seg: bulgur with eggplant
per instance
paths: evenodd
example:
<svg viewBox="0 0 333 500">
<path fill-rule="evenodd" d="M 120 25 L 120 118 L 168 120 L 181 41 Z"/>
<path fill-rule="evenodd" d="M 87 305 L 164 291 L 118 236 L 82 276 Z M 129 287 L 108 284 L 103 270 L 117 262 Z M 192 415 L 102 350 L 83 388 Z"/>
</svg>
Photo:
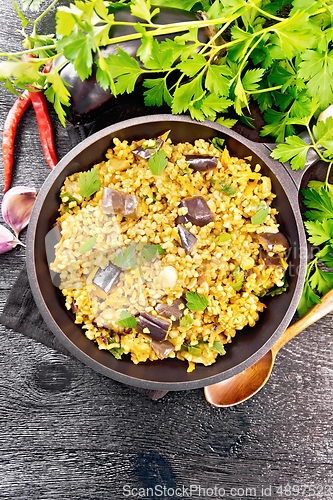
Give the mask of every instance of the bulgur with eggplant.
<svg viewBox="0 0 333 500">
<path fill-rule="evenodd" d="M 130 143 L 113 138 L 114 146 L 107 151 L 105 160 L 88 171 L 76 173 L 66 178 L 60 192 L 61 202 L 57 222 L 62 238 L 56 246 L 56 258 L 49 268 L 60 275 L 60 287 L 64 296 L 67 309 L 74 311 L 76 323 L 81 324 L 86 336 L 119 359 L 128 353 L 134 363 L 176 357 L 189 363 L 188 371 L 192 371 L 197 363 L 211 365 L 219 355 L 225 355 L 225 345 L 231 342 L 237 331 L 248 325 L 254 326 L 265 306 L 260 298 L 267 293 L 281 293 L 286 288 L 286 279 L 288 241 L 279 229 L 270 178 L 261 174 L 259 165 L 251 166 L 251 158 L 242 159 L 231 157 L 219 138 L 210 142 L 200 139 L 190 143 L 172 144 L 167 132 L 156 139 L 144 139 Z"/>
</svg>

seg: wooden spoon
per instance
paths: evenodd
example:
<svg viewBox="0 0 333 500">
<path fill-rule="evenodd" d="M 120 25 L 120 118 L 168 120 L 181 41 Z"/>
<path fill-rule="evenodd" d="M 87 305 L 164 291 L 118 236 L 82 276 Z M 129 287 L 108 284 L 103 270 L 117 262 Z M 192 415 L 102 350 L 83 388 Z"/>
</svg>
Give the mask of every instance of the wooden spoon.
<svg viewBox="0 0 333 500">
<path fill-rule="evenodd" d="M 267 381 L 271 373 L 277 353 L 290 340 L 309 326 L 333 310 L 333 289 L 324 295 L 320 304 L 316 304 L 311 310 L 299 320 L 288 328 L 272 348 L 258 361 L 247 369 L 232 377 L 216 384 L 205 387 L 204 391 L 206 399 L 212 405 L 218 407 L 226 407 L 238 404 L 248 399 L 258 392 L 264 385 Z"/>
</svg>

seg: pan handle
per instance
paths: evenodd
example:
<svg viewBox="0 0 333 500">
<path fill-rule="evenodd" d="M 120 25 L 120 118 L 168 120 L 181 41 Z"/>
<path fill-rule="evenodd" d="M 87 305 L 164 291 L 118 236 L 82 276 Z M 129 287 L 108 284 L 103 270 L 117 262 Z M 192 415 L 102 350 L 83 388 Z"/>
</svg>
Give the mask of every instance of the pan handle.
<svg viewBox="0 0 333 500">
<path fill-rule="evenodd" d="M 300 188 L 302 179 L 304 174 L 309 168 L 320 160 L 320 158 L 316 151 L 312 148 L 310 148 L 307 154 L 305 165 L 305 169 L 293 170 L 292 169 L 289 162 L 283 163 L 281 164 L 285 167 L 297 188 L 298 191 Z M 299 136 L 305 143 L 309 145 L 313 143 L 308 132 L 305 131 L 299 134 Z M 264 146 L 271 152 L 279 145 L 275 143 L 264 143 Z"/>
</svg>

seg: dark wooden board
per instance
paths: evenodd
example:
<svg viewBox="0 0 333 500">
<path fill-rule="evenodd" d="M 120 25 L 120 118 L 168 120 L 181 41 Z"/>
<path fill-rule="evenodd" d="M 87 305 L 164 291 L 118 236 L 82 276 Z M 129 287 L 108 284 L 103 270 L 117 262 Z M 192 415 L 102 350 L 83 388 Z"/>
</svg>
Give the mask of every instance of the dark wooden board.
<svg viewBox="0 0 333 500">
<path fill-rule="evenodd" d="M 311 491 L 317 493 L 317 498 L 333 498 L 333 462 L 332 439 L 333 404 L 333 358 L 332 315 L 328 315 L 292 341 L 279 353 L 274 370 L 267 385 L 252 399 L 233 408 L 215 409 L 208 404 L 201 389 L 184 392 L 169 393 L 162 399 L 155 402 L 131 389 L 93 372 L 75 359 L 59 353 L 20 334 L 0 326 L 0 485 L 0 498 L 14 500 L 99 500 L 131 498 L 187 498 L 223 498 L 221 487 L 225 489 L 224 498 L 265 498 L 260 488 L 273 488 L 265 491 L 272 498 L 290 498 L 288 485 L 294 486 L 292 498 L 306 498 Z M 12 185 L 25 184 L 39 188 L 48 174 L 48 168 L 43 157 L 33 110 L 29 109 L 20 123 L 17 134 Z M 1 311 L 25 258 L 24 248 L 18 248 L 1 256 L 0 305 Z M 19 21 L 10 0 L 1 0 L 2 14 L 0 29 L 0 48 L 13 50 L 20 48 Z M 68 137 L 51 109 L 59 158 L 71 148 Z M 0 89 L 0 126 L 1 134 L 5 117 L 15 98 L 4 89 Z M 306 489 L 306 485 L 314 486 L 315 490 Z M 0 173 L 1 187 L 4 179 Z"/>
</svg>

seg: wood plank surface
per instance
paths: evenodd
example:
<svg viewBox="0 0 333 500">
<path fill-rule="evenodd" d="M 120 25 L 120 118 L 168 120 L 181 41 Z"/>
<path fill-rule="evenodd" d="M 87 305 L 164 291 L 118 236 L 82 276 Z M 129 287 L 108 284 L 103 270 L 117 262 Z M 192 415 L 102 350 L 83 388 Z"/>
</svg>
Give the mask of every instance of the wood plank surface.
<svg viewBox="0 0 333 500">
<path fill-rule="evenodd" d="M 98 374 L 71 357 L 59 353 L 0 324 L 0 499 L 16 500 L 101 500 L 133 498 L 275 498 L 333 498 L 333 462 L 332 439 L 333 407 L 333 332 L 331 314 L 309 328 L 280 351 L 270 380 L 258 394 L 243 404 L 227 409 L 215 409 L 206 402 L 202 389 L 180 392 L 170 392 L 161 400 L 153 401 L 132 389 Z M 43 156 L 33 110 L 29 108 L 18 126 L 12 185 L 29 185 L 39 188 L 49 172 Z M 24 262 L 25 252 L 23 246 L 0 256 L 0 306 L 1 310 Z M 19 21 L 10 0 L 1 0 L 0 50 L 20 49 Z M 70 148 L 67 132 L 59 124 L 54 112 L 50 109 L 54 126 L 58 157 L 62 157 Z M 5 117 L 15 98 L 4 89 L 0 89 L 0 129 L 1 133 Z M 45 22 L 45 28 L 52 24 L 53 10 Z M 2 162 L 0 182 L 3 186 Z M 23 230 L 22 241 L 27 236 Z"/>
</svg>

